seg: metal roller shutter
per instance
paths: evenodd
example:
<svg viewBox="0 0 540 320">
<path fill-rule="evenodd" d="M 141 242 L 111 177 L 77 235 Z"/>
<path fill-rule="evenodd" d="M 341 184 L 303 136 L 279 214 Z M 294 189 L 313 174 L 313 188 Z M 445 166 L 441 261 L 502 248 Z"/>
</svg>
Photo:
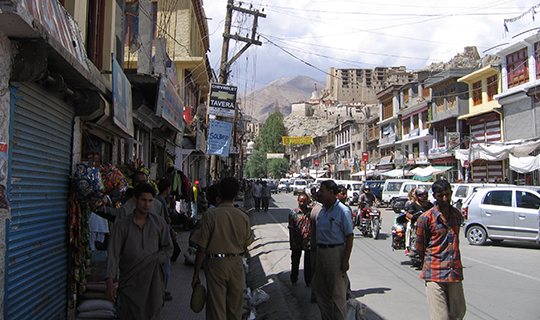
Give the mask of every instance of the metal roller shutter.
<svg viewBox="0 0 540 320">
<path fill-rule="evenodd" d="M 72 149 L 72 129 L 74 114 L 73 110 L 61 100 L 55 98 L 39 87 L 33 84 L 13 83 L 11 99 L 13 107 L 11 121 L 10 201 L 12 220 L 7 226 L 6 239 L 6 266 L 4 319 L 64 319 L 67 314 L 68 288 L 68 255 L 69 249 L 67 203 L 69 195 L 69 177 L 71 173 Z"/>
</svg>

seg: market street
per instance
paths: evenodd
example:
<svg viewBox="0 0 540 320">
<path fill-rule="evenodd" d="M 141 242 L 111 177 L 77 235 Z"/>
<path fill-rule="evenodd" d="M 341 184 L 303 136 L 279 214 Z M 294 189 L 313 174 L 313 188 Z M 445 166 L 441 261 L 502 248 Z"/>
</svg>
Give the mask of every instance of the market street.
<svg viewBox="0 0 540 320">
<path fill-rule="evenodd" d="M 507 241 L 494 245 L 490 242 L 484 246 L 470 246 L 462 233 L 461 238 L 461 250 L 464 267 L 464 289 L 467 302 L 467 310 L 466 319 L 540 319 L 540 306 L 537 302 L 540 292 L 540 270 L 537 265 L 540 260 L 540 245 L 532 243 Z M 392 210 L 382 209 L 383 221 L 380 239 L 363 238 L 355 228 L 355 240 L 350 262 L 351 268 L 349 274 L 353 295 L 368 307 L 367 319 L 429 319 L 429 313 L 425 294 L 424 283 L 419 277 L 421 271 L 411 266 L 403 251 L 391 251 L 391 229 L 396 215 Z M 296 207 L 296 195 L 282 193 L 273 195 L 269 212 L 251 212 L 250 216 L 257 241 L 252 245 L 250 266 L 259 265 L 265 272 L 250 272 L 252 277 L 248 276 L 248 284 L 252 287 L 261 287 L 271 295 L 270 300 L 260 305 L 257 310 L 260 319 L 281 319 L 287 310 L 294 319 L 318 319 L 319 315 L 316 304 L 310 303 L 310 288 L 304 285 L 302 270 L 298 285 L 292 286 L 290 279 L 290 255 L 287 226 L 289 209 Z"/>
</svg>

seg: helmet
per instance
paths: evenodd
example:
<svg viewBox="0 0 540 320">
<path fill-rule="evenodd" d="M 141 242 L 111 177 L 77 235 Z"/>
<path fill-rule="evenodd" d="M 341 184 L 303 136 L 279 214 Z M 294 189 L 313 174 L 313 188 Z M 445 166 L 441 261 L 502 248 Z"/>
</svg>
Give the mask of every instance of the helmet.
<svg viewBox="0 0 540 320">
<path fill-rule="evenodd" d="M 422 186 L 420 186 L 416 189 L 415 193 L 417 198 L 423 200 L 427 200 L 428 196 L 428 192 L 426 188 Z"/>
<path fill-rule="evenodd" d="M 370 186 L 366 184 L 365 186 L 364 184 L 363 191 L 364 192 L 366 193 L 371 191 L 371 187 Z"/>
</svg>

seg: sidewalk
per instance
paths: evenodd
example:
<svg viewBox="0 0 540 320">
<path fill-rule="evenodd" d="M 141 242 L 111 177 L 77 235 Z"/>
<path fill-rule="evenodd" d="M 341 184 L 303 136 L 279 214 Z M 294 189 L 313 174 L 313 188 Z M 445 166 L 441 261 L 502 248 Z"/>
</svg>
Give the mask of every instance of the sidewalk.
<svg viewBox="0 0 540 320">
<path fill-rule="evenodd" d="M 294 297 L 285 297 L 282 292 L 286 291 L 281 282 L 281 276 L 273 273 L 270 265 L 275 265 L 273 261 L 275 253 L 271 252 L 276 249 L 279 256 L 286 255 L 286 262 L 287 270 L 290 269 L 288 242 L 284 234 L 279 241 L 286 241 L 277 245 L 281 248 L 285 246 L 286 250 L 279 248 L 273 248 L 274 239 L 263 238 L 261 228 L 268 222 L 263 218 L 270 216 L 266 213 L 250 211 L 249 216 L 255 236 L 255 241 L 249 248 L 248 270 L 246 284 L 253 291 L 260 288 L 270 295 L 269 300 L 257 306 L 257 319 L 302 319 L 289 312 L 289 304 L 286 300 Z M 171 291 L 172 301 L 166 301 L 162 313 L 162 320 L 182 319 L 191 320 L 205 319 L 205 310 L 197 314 L 190 309 L 191 287 L 191 280 L 193 272 L 193 266 L 184 264 L 184 255 L 188 248 L 189 231 L 178 231 L 178 243 L 182 251 L 177 261 L 171 263 L 171 273 L 167 291 Z M 204 270 L 201 274 L 201 283 L 206 286 Z M 296 289 L 303 289 L 308 293 L 310 289 L 299 284 Z M 310 308 L 317 307 L 307 300 L 309 305 L 305 306 Z M 280 210 L 275 207 L 268 211 Z M 303 314 L 307 311 L 304 307 Z"/>
</svg>

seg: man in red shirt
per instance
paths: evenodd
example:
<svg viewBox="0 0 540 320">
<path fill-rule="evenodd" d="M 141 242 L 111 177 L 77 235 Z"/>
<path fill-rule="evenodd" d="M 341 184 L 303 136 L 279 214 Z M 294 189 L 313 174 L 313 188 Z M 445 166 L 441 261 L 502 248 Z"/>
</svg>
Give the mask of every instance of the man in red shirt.
<svg viewBox="0 0 540 320">
<path fill-rule="evenodd" d="M 459 248 L 459 232 L 463 219 L 459 211 L 451 205 L 451 185 L 445 180 L 437 180 L 432 187 L 433 195 L 436 200 L 436 206 L 420 216 L 417 226 L 417 250 L 423 262 L 422 272 L 420 277 L 426 281 L 426 293 L 432 320 L 444 320 L 463 319 L 466 312 L 466 304 L 462 285 L 463 275 L 463 270 Z"/>
</svg>

